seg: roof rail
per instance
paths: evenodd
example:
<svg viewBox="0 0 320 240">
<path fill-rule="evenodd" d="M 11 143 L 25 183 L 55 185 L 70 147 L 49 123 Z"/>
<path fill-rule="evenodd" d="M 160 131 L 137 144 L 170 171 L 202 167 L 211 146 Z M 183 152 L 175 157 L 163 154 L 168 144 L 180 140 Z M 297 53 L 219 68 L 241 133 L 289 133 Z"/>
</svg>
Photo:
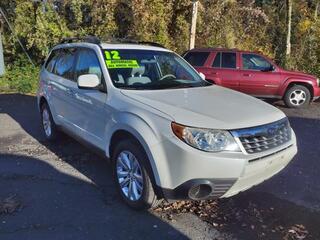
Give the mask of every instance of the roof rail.
<svg viewBox="0 0 320 240">
<path fill-rule="evenodd" d="M 96 44 L 100 44 L 101 42 L 99 38 L 95 36 L 86 36 L 84 37 L 75 37 L 63 38 L 60 43 L 60 44 L 69 43 L 80 42 L 84 42 Z"/>
<path fill-rule="evenodd" d="M 153 46 L 162 48 L 166 48 L 164 46 L 158 43 L 149 41 L 142 41 L 133 39 L 123 38 L 112 38 L 108 40 L 105 42 L 110 43 L 120 43 L 137 44 L 141 44 Z"/>
<path fill-rule="evenodd" d="M 132 39 L 122 38 L 112 38 L 105 41 L 108 43 L 115 43 L 142 44 L 158 47 L 162 48 L 166 48 L 164 46 L 158 43 L 149 41 L 141 41 Z M 61 44 L 67 43 L 84 42 L 96 44 L 101 44 L 101 40 L 98 37 L 94 36 L 87 36 L 83 37 L 71 37 L 62 39 L 60 43 Z"/>
</svg>

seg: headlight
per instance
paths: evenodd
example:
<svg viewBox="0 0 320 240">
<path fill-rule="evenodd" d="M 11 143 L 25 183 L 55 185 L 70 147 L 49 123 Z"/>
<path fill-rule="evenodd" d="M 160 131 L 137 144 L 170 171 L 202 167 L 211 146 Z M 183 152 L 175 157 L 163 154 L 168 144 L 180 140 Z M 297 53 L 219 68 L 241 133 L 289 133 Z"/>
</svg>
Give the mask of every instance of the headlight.
<svg viewBox="0 0 320 240">
<path fill-rule="evenodd" d="M 200 150 L 209 152 L 230 151 L 241 151 L 233 136 L 228 131 L 220 130 L 206 129 L 189 127 L 178 124 L 173 122 L 172 124 L 172 129 L 176 136 L 183 141 L 189 145 Z"/>
</svg>

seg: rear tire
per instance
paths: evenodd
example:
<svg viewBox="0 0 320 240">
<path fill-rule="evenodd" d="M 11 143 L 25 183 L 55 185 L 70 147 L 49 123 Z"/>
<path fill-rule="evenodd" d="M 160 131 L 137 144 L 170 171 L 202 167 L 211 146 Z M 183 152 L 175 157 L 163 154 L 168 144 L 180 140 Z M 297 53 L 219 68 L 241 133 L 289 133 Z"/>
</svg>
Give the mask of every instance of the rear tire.
<svg viewBox="0 0 320 240">
<path fill-rule="evenodd" d="M 115 148 L 112 155 L 112 161 L 114 177 L 116 186 L 119 193 L 121 197 L 127 205 L 136 210 L 147 209 L 155 207 L 162 201 L 158 200 L 153 188 L 149 173 L 147 166 L 148 162 L 148 158 L 145 152 L 142 148 L 136 141 L 132 139 L 128 139 L 118 143 Z"/>
<path fill-rule="evenodd" d="M 305 107 L 309 105 L 311 99 L 311 95 L 309 89 L 306 87 L 302 85 L 294 85 L 287 90 L 284 97 L 284 101 L 287 107 L 292 108 L 301 108 Z"/>
<path fill-rule="evenodd" d="M 52 141 L 56 140 L 57 139 L 59 134 L 58 129 L 54 121 L 49 107 L 47 103 L 46 102 L 41 105 L 41 117 L 42 129 L 47 140 Z"/>
</svg>

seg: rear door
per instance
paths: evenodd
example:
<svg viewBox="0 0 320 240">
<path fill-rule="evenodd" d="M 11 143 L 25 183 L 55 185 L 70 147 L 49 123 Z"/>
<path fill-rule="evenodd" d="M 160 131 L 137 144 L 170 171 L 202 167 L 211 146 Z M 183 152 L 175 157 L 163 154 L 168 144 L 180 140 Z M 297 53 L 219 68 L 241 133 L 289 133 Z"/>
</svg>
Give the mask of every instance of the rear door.
<svg viewBox="0 0 320 240">
<path fill-rule="evenodd" d="M 52 89 L 51 100 L 52 102 L 59 120 L 64 126 L 68 128 L 72 128 L 72 113 L 75 104 L 74 99 L 74 95 L 73 90 L 77 85 L 74 81 L 74 67 L 76 56 L 76 48 L 67 48 L 65 49 L 60 49 L 55 64 L 50 81 L 50 88 Z"/>
<path fill-rule="evenodd" d="M 220 51 L 222 52 L 217 52 L 213 53 L 216 55 L 212 58 L 212 61 L 210 71 L 210 76 L 212 77 L 216 84 L 229 88 L 236 90 L 239 90 L 239 85 L 240 77 L 238 68 L 239 68 L 238 54 L 235 52 L 228 52 Z"/>
<path fill-rule="evenodd" d="M 250 53 L 241 53 L 241 79 L 239 88 L 241 92 L 260 97 L 273 97 L 277 95 L 280 85 L 281 75 L 269 60 L 262 56 L 258 54 Z"/>
</svg>

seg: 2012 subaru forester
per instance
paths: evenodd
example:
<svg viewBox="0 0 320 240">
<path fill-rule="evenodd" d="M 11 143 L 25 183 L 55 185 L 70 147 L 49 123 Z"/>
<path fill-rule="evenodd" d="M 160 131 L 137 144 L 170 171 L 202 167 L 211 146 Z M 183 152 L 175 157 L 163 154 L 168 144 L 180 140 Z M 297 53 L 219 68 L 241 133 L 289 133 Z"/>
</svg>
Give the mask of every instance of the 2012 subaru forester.
<svg viewBox="0 0 320 240">
<path fill-rule="evenodd" d="M 55 139 L 61 129 L 99 149 L 111 162 L 115 178 L 115 183 L 121 196 L 128 205 L 138 209 L 152 207 L 161 199 L 190 199 L 197 200 L 232 196 L 262 182 L 282 170 L 291 160 L 297 152 L 296 138 L 284 113 L 269 104 L 244 94 L 212 84 L 204 80 L 204 76 L 200 74 L 183 59 L 173 52 L 155 44 L 134 42 L 102 43 L 96 38 L 68 39 L 53 48 L 41 71 L 38 95 L 38 102 L 44 133 L 49 140 Z"/>
</svg>

